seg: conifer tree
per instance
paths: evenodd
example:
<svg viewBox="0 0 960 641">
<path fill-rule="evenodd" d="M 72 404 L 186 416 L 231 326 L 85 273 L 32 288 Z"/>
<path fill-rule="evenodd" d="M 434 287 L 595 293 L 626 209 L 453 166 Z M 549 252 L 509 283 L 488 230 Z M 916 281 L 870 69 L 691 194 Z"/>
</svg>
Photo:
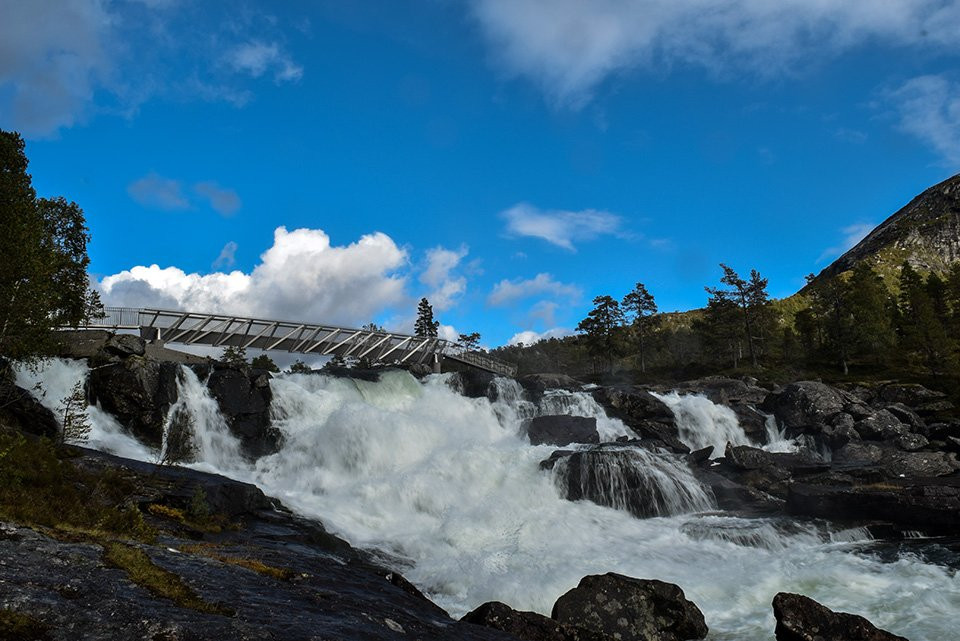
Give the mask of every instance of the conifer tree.
<svg viewBox="0 0 960 641">
<path fill-rule="evenodd" d="M 434 320 L 432 307 L 427 298 L 423 297 L 418 304 L 417 317 L 414 328 L 414 334 L 419 337 L 438 337 L 439 322 Z"/>
<path fill-rule="evenodd" d="M 768 313 L 769 297 L 767 290 L 768 279 L 762 278 L 758 270 L 751 270 L 750 281 L 744 280 L 730 267 L 722 263 L 720 265 L 724 273 L 720 281 L 730 289 L 712 288 L 705 288 L 718 310 L 726 307 L 721 303 L 730 302 L 739 308 L 743 329 L 743 337 L 747 345 L 752 365 L 756 367 L 758 363 L 758 355 L 764 336 L 764 321 Z"/>
<path fill-rule="evenodd" d="M 585 334 L 589 351 L 595 356 L 607 361 L 608 369 L 612 369 L 613 358 L 618 354 L 620 349 L 618 333 L 624 322 L 624 316 L 618 301 L 607 295 L 603 295 L 593 298 L 594 307 L 578 325 L 576 330 Z"/>
<path fill-rule="evenodd" d="M 850 328 L 853 352 L 859 356 L 872 358 L 877 363 L 883 362 L 894 346 L 896 337 L 892 320 L 890 295 L 882 279 L 867 262 L 863 261 L 854 268 L 850 280 L 847 294 L 849 307 L 853 322 Z"/>
<path fill-rule="evenodd" d="M 627 294 L 622 301 L 621 306 L 625 316 L 629 321 L 638 339 L 641 372 L 645 372 L 645 340 L 655 322 L 658 309 L 653 295 L 649 293 L 643 283 L 638 282 L 632 291 Z"/>
</svg>

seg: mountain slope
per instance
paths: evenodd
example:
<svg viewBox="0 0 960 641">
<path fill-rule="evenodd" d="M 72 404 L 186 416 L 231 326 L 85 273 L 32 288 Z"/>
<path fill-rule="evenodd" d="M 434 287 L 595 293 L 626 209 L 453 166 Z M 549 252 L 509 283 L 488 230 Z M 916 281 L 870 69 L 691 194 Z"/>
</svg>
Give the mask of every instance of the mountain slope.
<svg viewBox="0 0 960 641">
<path fill-rule="evenodd" d="M 835 275 L 851 269 L 862 260 L 874 260 L 877 271 L 887 279 L 895 279 L 904 260 L 920 271 L 944 274 L 954 262 L 960 261 L 960 174 L 953 177 L 926 190 L 878 226 L 859 243 L 840 257 L 818 275 L 818 279 Z"/>
</svg>

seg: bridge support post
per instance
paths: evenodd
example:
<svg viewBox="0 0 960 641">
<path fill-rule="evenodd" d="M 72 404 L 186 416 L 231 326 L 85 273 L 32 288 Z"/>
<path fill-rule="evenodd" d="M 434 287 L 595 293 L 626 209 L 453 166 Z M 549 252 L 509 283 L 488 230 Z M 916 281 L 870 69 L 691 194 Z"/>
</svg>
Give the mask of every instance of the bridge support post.
<svg viewBox="0 0 960 641">
<path fill-rule="evenodd" d="M 160 340 L 160 328 L 156 327 L 148 327 L 140 326 L 140 337 L 152 343 L 154 343 Z"/>
<path fill-rule="evenodd" d="M 433 372 L 437 374 L 441 373 L 441 358 L 439 354 L 433 353 Z"/>
</svg>

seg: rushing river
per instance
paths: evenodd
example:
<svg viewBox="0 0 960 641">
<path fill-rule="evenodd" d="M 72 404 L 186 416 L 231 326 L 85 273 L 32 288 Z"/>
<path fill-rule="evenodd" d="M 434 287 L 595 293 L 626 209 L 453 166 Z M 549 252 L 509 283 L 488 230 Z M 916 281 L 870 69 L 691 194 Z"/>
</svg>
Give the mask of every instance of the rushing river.
<svg viewBox="0 0 960 641">
<path fill-rule="evenodd" d="M 678 497 L 669 516 L 640 520 L 621 510 L 561 498 L 556 477 L 564 470 L 542 471 L 539 466 L 557 447 L 531 446 L 522 433 L 521 420 L 540 414 L 596 416 L 603 441 L 631 434 L 584 393 L 550 393 L 538 406 L 524 400 L 514 381 L 498 380 L 501 400 L 468 399 L 451 390 L 441 374 L 420 382 L 403 372 L 389 372 L 377 383 L 310 375 L 283 375 L 271 380 L 273 422 L 284 434 L 282 450 L 252 463 L 246 462 L 201 380 L 184 368 L 179 381 L 180 399 L 170 412 L 188 412 L 193 420 L 199 461 L 191 466 L 252 482 L 296 511 L 316 518 L 355 546 L 373 549 L 456 618 L 485 601 L 500 600 L 516 608 L 549 613 L 556 598 L 577 584 L 583 575 L 610 572 L 677 583 L 704 612 L 712 640 L 773 640 L 772 597 L 779 591 L 803 593 L 836 610 L 859 613 L 879 626 L 917 641 L 946 641 L 956 638 L 960 603 L 960 577 L 952 567 L 927 562 L 910 553 L 875 555 L 866 530 L 831 530 L 826 527 L 764 519 L 741 519 L 718 512 L 682 462 L 667 456 L 654 467 Z M 692 446 L 748 441 L 732 412 L 699 396 L 663 395 L 677 417 L 683 438 Z M 127 457 L 156 461 L 160 455 L 129 437 L 111 416 L 91 406 L 91 446 Z M 46 393 L 43 402 L 52 408 L 87 371 L 83 362 L 51 361 L 39 373 L 19 372 L 19 384 L 29 388 L 40 381 Z"/>
</svg>

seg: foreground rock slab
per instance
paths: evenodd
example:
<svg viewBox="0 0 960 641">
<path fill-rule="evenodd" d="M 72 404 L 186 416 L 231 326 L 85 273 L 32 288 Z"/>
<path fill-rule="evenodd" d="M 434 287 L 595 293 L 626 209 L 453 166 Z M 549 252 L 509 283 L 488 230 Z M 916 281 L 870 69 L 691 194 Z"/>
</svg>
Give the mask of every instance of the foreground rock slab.
<svg viewBox="0 0 960 641">
<path fill-rule="evenodd" d="M 461 621 L 499 630 L 512 635 L 523 641 L 604 641 L 610 637 L 573 625 L 564 624 L 534 612 L 518 611 L 500 602 L 487 602 L 463 617 Z"/>
<path fill-rule="evenodd" d="M 905 638 L 877 628 L 865 618 L 857 615 L 833 611 L 805 596 L 788 593 L 778 593 L 773 600 L 773 607 L 776 620 L 776 641 L 908 641 Z"/>
<path fill-rule="evenodd" d="M 655 580 L 638 579 L 612 573 L 601 575 L 591 575 L 583 578 L 577 587 L 562 595 L 553 606 L 552 618 L 559 622 L 582 627 L 621 641 L 682 641 L 706 638 L 708 631 L 703 615 L 697 606 L 686 598 L 681 588 L 676 585 Z"/>
</svg>

